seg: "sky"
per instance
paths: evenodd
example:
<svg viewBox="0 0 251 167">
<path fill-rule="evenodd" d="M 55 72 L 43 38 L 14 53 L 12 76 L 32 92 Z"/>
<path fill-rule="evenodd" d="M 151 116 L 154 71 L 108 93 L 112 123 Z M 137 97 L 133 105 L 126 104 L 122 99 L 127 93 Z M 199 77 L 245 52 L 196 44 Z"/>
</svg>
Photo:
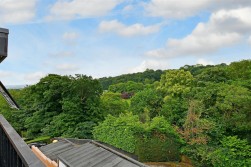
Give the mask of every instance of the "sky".
<svg viewBox="0 0 251 167">
<path fill-rule="evenodd" d="M 0 80 L 6 85 L 12 85 L 35 84 L 43 77 L 49 74 L 71 75 L 78 74 L 84 74 L 96 78 L 114 76 L 128 73 L 141 72 L 147 69 L 176 69 L 186 65 L 204 64 L 202 65 L 228 63 L 251 58 L 251 0 L 134 0 L 0 0 L 0 27 L 9 29 L 9 51 L 8 56 L 0 65 Z"/>
</svg>

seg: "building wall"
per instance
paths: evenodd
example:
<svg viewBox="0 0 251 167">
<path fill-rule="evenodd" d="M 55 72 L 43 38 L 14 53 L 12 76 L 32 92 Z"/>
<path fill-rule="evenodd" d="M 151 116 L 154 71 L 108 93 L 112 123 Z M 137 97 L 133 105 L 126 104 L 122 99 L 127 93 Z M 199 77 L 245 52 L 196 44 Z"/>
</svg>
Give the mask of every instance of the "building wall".
<svg viewBox="0 0 251 167">
<path fill-rule="evenodd" d="M 67 167 L 64 163 L 59 160 L 59 167 Z"/>
</svg>

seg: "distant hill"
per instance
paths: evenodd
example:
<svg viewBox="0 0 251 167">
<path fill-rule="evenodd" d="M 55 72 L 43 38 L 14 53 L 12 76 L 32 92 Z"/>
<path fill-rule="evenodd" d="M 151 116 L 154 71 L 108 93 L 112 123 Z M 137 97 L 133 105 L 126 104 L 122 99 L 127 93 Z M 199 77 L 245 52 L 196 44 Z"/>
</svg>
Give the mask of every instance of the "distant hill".
<svg viewBox="0 0 251 167">
<path fill-rule="evenodd" d="M 26 87 L 28 85 L 6 85 L 6 88 L 9 89 L 22 89 Z"/>
<path fill-rule="evenodd" d="M 156 70 L 147 69 L 146 71 L 142 72 L 135 73 L 129 74 L 124 74 L 119 76 L 113 77 L 104 77 L 99 79 L 100 82 L 103 88 L 103 90 L 107 90 L 108 89 L 110 85 L 119 83 L 124 82 L 132 81 L 136 82 L 145 83 L 152 83 L 156 81 L 159 81 L 161 76 L 162 75 L 164 71 L 160 70 Z"/>
</svg>

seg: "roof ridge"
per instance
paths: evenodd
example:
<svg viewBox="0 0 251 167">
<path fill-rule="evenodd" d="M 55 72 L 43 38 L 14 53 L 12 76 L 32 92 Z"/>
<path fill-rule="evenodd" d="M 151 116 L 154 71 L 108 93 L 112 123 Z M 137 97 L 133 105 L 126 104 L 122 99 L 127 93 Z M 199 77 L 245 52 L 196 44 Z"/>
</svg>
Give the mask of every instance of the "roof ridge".
<svg viewBox="0 0 251 167">
<path fill-rule="evenodd" d="M 92 140 L 89 142 L 95 145 L 103 148 L 123 158 L 135 164 L 140 166 L 141 167 L 148 167 L 148 166 L 138 161 L 134 160 L 134 159 L 123 154 L 117 151 L 102 144 L 96 141 Z"/>
</svg>

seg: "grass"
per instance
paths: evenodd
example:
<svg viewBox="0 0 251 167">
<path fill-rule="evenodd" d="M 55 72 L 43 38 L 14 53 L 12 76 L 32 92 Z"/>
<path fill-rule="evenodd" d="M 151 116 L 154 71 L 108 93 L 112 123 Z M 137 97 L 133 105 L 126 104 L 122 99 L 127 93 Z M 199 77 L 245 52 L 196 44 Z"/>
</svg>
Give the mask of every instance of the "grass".
<svg viewBox="0 0 251 167">
<path fill-rule="evenodd" d="M 44 136 L 40 137 L 30 140 L 26 142 L 28 144 L 36 142 L 43 142 L 48 143 L 51 138 L 50 136 Z"/>
</svg>

